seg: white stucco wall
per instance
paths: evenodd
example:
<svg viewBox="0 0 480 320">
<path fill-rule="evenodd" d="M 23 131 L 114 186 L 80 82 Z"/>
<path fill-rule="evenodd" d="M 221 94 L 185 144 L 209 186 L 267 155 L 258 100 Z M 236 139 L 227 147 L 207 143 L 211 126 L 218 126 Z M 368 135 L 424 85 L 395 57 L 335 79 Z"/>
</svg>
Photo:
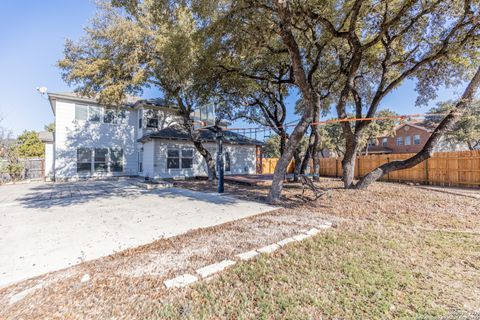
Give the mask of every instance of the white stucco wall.
<svg viewBox="0 0 480 320">
<path fill-rule="evenodd" d="M 78 175 L 76 169 L 76 148 L 122 148 L 124 155 L 124 171 L 121 173 L 115 173 L 115 175 L 137 175 L 137 160 L 135 130 L 137 122 L 136 111 L 128 111 L 125 123 L 121 124 L 108 124 L 93 122 L 75 120 L 75 102 L 59 100 L 57 100 L 55 122 L 56 127 L 55 138 L 55 179 L 75 178 L 86 174 Z M 103 174 L 92 174 L 95 176 L 114 175 L 112 174 L 101 173 Z"/>
<path fill-rule="evenodd" d="M 184 177 L 207 176 L 207 166 L 202 156 L 195 149 L 192 143 L 184 141 L 154 140 L 149 144 L 154 145 L 154 178 L 170 178 L 184 176 Z M 226 175 L 233 174 L 254 174 L 256 171 L 256 146 L 236 145 L 224 145 L 224 152 L 229 152 L 231 161 L 231 172 L 225 172 Z M 194 149 L 194 161 L 192 169 L 167 169 L 167 150 L 169 146 L 182 148 L 189 147 Z M 204 143 L 205 147 L 210 151 L 215 161 L 216 153 L 216 143 Z"/>
<path fill-rule="evenodd" d="M 52 143 L 45 143 L 45 175 L 46 179 L 50 181 L 51 180 L 53 179 L 54 159 L 54 144 Z"/>
</svg>

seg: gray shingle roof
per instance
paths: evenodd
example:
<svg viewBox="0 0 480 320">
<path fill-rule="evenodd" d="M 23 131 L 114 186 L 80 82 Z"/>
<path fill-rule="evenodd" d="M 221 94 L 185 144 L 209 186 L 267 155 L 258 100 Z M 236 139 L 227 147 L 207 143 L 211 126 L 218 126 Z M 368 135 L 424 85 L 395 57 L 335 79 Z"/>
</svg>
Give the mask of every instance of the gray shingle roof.
<svg viewBox="0 0 480 320">
<path fill-rule="evenodd" d="M 43 142 L 53 142 L 54 140 L 54 134 L 52 132 L 46 131 L 40 131 L 42 132 L 38 132 L 39 139 Z"/>
<path fill-rule="evenodd" d="M 158 131 L 147 134 L 142 137 L 139 141 L 145 141 L 149 139 L 181 140 L 190 141 L 190 137 L 187 131 L 179 126 L 171 126 Z M 263 145 L 263 142 L 259 141 L 237 133 L 232 131 L 224 131 L 224 143 L 228 144 L 251 145 Z M 200 138 L 202 142 L 216 142 L 215 133 L 210 130 L 200 130 Z"/>
</svg>

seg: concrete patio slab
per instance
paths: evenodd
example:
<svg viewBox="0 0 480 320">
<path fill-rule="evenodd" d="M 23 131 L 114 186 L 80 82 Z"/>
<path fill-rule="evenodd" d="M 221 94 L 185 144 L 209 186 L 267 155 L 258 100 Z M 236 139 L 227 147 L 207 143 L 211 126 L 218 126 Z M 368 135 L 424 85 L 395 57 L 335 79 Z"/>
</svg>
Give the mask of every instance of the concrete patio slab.
<svg viewBox="0 0 480 320">
<path fill-rule="evenodd" d="M 0 287 L 22 280 L 111 254 L 119 251 L 149 243 L 158 239 L 182 234 L 192 229 L 209 227 L 276 209 L 264 204 L 246 201 L 223 195 L 210 194 L 175 188 L 156 190 L 147 190 L 133 186 L 127 181 L 107 181 L 55 184 L 40 183 L 36 184 L 0 186 Z"/>
</svg>

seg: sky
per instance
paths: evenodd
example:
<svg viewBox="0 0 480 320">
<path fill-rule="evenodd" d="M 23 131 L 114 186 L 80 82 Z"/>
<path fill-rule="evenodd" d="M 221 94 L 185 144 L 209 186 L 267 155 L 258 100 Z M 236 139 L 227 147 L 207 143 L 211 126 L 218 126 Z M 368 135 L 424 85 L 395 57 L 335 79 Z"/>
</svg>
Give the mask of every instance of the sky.
<svg viewBox="0 0 480 320">
<path fill-rule="evenodd" d="M 56 62 L 62 58 L 64 43 L 67 38 L 77 40 L 81 37 L 83 30 L 95 13 L 95 3 L 90 0 L 50 0 L 46 1 L 28 0 L 9 1 L 5 0 L 0 2 L 0 119 L 4 119 L 0 125 L 12 131 L 15 136 L 26 130 L 32 130 L 41 131 L 45 125 L 53 122 L 53 115 L 47 98 L 36 91 L 36 87 L 45 86 L 49 92 L 56 92 L 73 91 L 63 81 L 59 70 L 56 66 Z M 431 102 L 429 107 L 420 108 L 415 106 L 416 93 L 414 90 L 415 82 L 407 81 L 394 92 L 385 98 L 380 106 L 389 108 L 400 114 L 406 114 L 427 112 L 428 108 L 435 105 L 435 101 Z M 463 88 L 449 89 L 442 88 L 439 93 L 438 101 L 454 99 L 460 95 Z M 157 95 L 155 91 L 150 90 L 145 92 L 145 97 L 149 98 Z M 291 111 L 297 97 L 293 96 L 288 99 Z M 294 121 L 297 117 L 290 112 L 286 121 Z M 238 122 L 233 126 L 252 126 L 242 122 Z"/>
</svg>

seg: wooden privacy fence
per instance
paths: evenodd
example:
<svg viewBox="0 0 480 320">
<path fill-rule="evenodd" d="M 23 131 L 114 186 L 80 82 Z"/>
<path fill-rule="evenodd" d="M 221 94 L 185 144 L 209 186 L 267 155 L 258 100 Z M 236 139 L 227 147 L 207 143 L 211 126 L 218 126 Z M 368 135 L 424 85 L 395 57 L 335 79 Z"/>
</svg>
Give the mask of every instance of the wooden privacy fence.
<svg viewBox="0 0 480 320">
<path fill-rule="evenodd" d="M 277 158 L 263 158 L 262 161 L 262 174 L 273 174 L 279 159 Z M 292 173 L 294 169 L 294 161 L 291 161 L 287 169 L 287 173 Z"/>
<path fill-rule="evenodd" d="M 409 181 L 427 184 L 478 187 L 480 186 L 480 150 L 475 151 L 447 152 L 435 153 L 433 157 L 412 168 L 395 171 L 383 177 L 382 180 L 387 181 Z M 405 160 L 415 154 L 387 154 L 385 155 L 373 155 L 357 157 L 355 169 L 355 178 L 362 177 L 377 167 L 385 163 L 397 160 Z M 338 177 L 342 177 L 342 169 L 341 158 L 322 158 L 320 161 L 320 176 Z"/>
<path fill-rule="evenodd" d="M 475 151 L 447 152 L 435 153 L 433 157 L 412 168 L 395 171 L 383 177 L 381 180 L 386 181 L 405 181 L 416 182 L 426 184 L 459 186 L 480 187 L 480 150 Z M 384 155 L 370 155 L 357 157 L 355 169 L 355 178 L 362 177 L 377 167 L 385 163 L 397 160 L 405 160 L 415 154 L 386 154 Z M 342 169 L 341 158 L 321 158 L 319 175 L 330 177 L 342 177 Z M 272 174 L 278 161 L 278 158 L 264 158 L 262 162 L 262 174 Z M 289 166 L 287 172 L 293 172 L 294 162 L 292 161 Z M 312 170 L 313 166 L 310 162 L 309 169 L 309 173 L 313 173 Z"/>
</svg>

